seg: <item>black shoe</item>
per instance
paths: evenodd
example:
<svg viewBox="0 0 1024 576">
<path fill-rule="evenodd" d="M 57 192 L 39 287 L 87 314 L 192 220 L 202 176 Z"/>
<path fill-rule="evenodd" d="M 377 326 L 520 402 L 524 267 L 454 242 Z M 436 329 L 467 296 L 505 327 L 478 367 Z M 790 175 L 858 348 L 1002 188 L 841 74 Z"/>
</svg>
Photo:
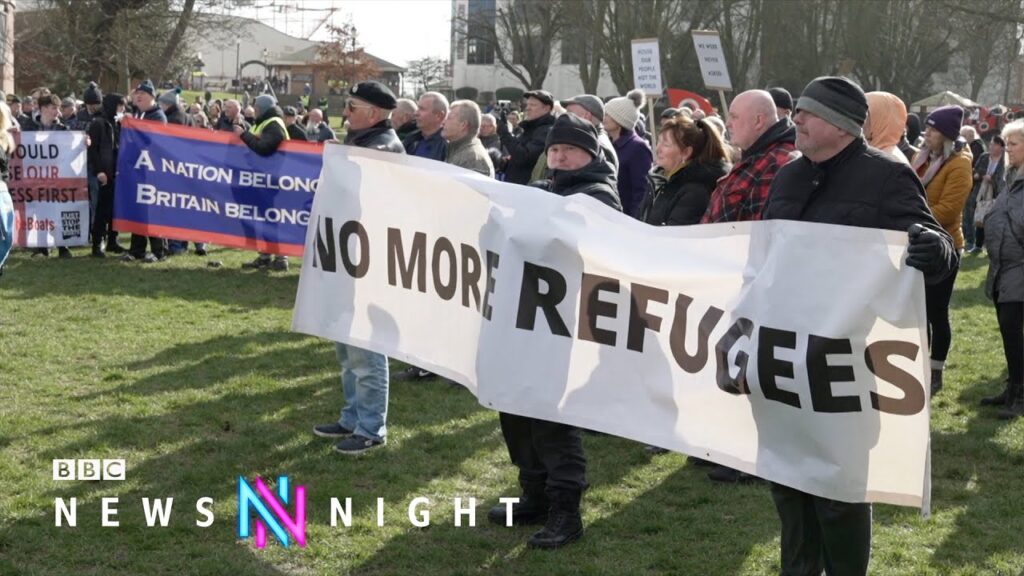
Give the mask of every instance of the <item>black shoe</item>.
<svg viewBox="0 0 1024 576">
<path fill-rule="evenodd" d="M 346 428 L 336 422 L 329 424 L 315 426 L 313 430 L 315 435 L 328 438 L 344 438 L 352 435 L 354 431 L 350 429 Z"/>
<path fill-rule="evenodd" d="M 207 256 L 207 250 L 204 248 L 196 248 L 194 252 L 196 256 L 204 257 Z"/>
<path fill-rule="evenodd" d="M 548 520 L 550 504 L 546 497 L 539 495 L 533 497 L 522 495 L 519 502 L 512 504 L 512 526 L 537 525 L 542 525 Z M 499 504 L 488 511 L 488 520 L 496 525 L 507 526 L 507 504 Z"/>
<path fill-rule="evenodd" d="M 108 242 L 105 250 L 110 253 L 117 254 L 122 254 L 126 252 L 126 249 L 121 246 L 116 242 Z"/>
<path fill-rule="evenodd" d="M 289 267 L 289 261 L 285 258 L 274 258 L 270 265 L 270 269 L 274 271 L 288 271 Z"/>
<path fill-rule="evenodd" d="M 387 442 L 383 439 L 373 439 L 357 435 L 353 435 L 343 439 L 334 446 L 333 451 L 347 455 L 358 455 L 374 449 L 383 447 Z"/>
<path fill-rule="evenodd" d="M 646 445 L 644 449 L 647 454 L 652 455 L 660 455 L 665 454 L 670 452 L 670 450 L 660 447 L 652 445 Z"/>
<path fill-rule="evenodd" d="M 997 413 L 997 418 L 1003 420 L 1012 420 L 1022 416 L 1024 416 L 1024 398 L 1018 396 L 1012 404 L 1008 404 L 1007 407 Z"/>
<path fill-rule="evenodd" d="M 98 258 L 104 258 L 107 256 L 99 246 L 93 246 L 91 253 L 91 257 Z"/>
<path fill-rule="evenodd" d="M 931 390 L 931 396 L 933 397 L 937 395 L 941 390 L 943 386 L 943 369 L 936 370 L 932 369 Z"/>
<path fill-rule="evenodd" d="M 578 504 L 574 506 L 557 502 L 553 503 L 549 516 L 544 528 L 532 535 L 527 544 L 529 548 L 538 549 L 557 549 L 576 541 L 583 535 L 583 526 Z"/>
<path fill-rule="evenodd" d="M 1006 408 L 997 413 L 997 418 L 1003 420 L 1012 420 L 1024 415 L 1024 383 L 1017 383 L 1010 386 Z"/>
<path fill-rule="evenodd" d="M 410 367 L 405 370 L 395 375 L 391 376 L 392 381 L 417 381 L 435 378 L 435 374 L 426 370 L 414 367 Z"/>
<path fill-rule="evenodd" d="M 1006 406 L 1008 403 L 1008 399 L 1010 396 L 1010 388 L 1009 381 L 1006 381 L 1004 389 L 999 395 L 984 397 L 980 400 L 979 405 L 984 406 Z"/>
<path fill-rule="evenodd" d="M 66 247 L 59 247 L 58 254 L 60 258 L 65 259 L 69 259 L 73 257 L 73 255 L 70 250 Z"/>
<path fill-rule="evenodd" d="M 242 269 L 266 269 L 270 266 L 271 260 L 270 258 L 258 257 L 252 261 L 243 263 L 242 265 Z"/>
<path fill-rule="evenodd" d="M 718 465 L 711 471 L 707 475 L 709 479 L 716 482 L 736 484 L 737 483 L 751 483 L 760 481 L 759 478 L 725 466 Z"/>
</svg>

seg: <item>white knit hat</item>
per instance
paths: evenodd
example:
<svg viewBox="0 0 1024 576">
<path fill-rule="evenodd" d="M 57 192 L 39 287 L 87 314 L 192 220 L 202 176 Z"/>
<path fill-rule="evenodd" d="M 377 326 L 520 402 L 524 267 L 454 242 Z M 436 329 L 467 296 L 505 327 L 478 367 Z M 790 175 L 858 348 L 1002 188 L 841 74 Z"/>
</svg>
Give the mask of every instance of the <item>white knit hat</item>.
<svg viewBox="0 0 1024 576">
<path fill-rule="evenodd" d="M 634 129 L 639 117 L 639 112 L 634 103 L 629 97 L 619 97 L 610 100 L 605 105 L 605 116 L 610 117 L 622 127 L 630 130 Z"/>
</svg>

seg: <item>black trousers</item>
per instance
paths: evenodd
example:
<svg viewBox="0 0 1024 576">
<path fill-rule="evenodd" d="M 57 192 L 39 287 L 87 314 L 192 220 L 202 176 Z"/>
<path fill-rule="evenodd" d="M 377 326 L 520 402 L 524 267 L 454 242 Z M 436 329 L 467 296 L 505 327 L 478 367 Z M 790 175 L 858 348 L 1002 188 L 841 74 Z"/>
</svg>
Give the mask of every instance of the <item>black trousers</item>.
<svg viewBox="0 0 1024 576">
<path fill-rule="evenodd" d="M 1024 302 L 996 303 L 997 318 L 1008 368 L 1009 381 L 1018 385 L 1024 382 Z M 998 301 L 998 292 L 995 297 Z"/>
<path fill-rule="evenodd" d="M 781 575 L 786 576 L 819 576 L 824 569 L 828 576 L 862 576 L 867 574 L 871 545 L 871 505 L 866 503 L 847 503 L 815 496 L 784 486 L 772 483 L 772 495 L 781 523 Z"/>
<path fill-rule="evenodd" d="M 952 337 L 949 316 L 949 307 L 958 270 L 956 268 L 949 277 L 936 284 L 926 285 L 925 289 L 926 295 L 926 308 L 929 331 L 931 352 L 930 356 L 931 360 L 945 361 L 951 346 Z"/>
<path fill-rule="evenodd" d="M 558 423 L 505 413 L 499 413 L 501 428 L 511 460 L 519 469 L 519 480 L 525 494 L 537 494 L 542 490 L 549 499 L 556 500 L 561 496 L 578 495 L 587 488 L 586 475 L 586 461 L 582 444 L 582 436 L 579 428 Z"/>
<path fill-rule="evenodd" d="M 99 187 L 96 209 L 93 220 L 92 237 L 92 244 L 94 248 L 99 248 L 105 238 L 108 246 L 117 240 L 117 232 L 112 229 L 114 194 L 114 186 L 112 182 L 107 185 Z"/>
<path fill-rule="evenodd" d="M 144 236 L 132 233 L 129 250 L 130 254 L 137 259 L 142 259 L 145 255 L 148 241 L 150 249 L 154 256 L 161 257 L 165 255 L 167 250 L 166 240 L 161 238 Z"/>
</svg>

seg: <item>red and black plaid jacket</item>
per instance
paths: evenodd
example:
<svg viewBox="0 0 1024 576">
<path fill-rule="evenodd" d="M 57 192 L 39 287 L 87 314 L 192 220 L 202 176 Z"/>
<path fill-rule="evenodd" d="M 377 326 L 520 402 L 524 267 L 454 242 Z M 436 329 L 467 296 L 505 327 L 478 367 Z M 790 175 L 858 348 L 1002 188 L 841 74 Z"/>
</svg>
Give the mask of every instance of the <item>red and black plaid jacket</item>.
<svg viewBox="0 0 1024 576">
<path fill-rule="evenodd" d="M 793 159 L 799 156 L 794 147 L 795 129 L 787 119 L 783 119 L 769 129 L 751 148 L 726 176 L 721 179 L 712 193 L 708 208 L 701 220 L 701 224 L 710 223 L 760 220 L 769 192 L 772 181 L 780 168 Z"/>
</svg>

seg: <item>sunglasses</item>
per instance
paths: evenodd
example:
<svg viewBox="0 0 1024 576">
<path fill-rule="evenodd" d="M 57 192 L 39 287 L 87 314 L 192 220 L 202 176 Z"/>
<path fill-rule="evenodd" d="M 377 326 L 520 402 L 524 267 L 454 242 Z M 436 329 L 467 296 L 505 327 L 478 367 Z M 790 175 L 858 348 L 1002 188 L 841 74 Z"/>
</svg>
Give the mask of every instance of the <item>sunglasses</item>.
<svg viewBox="0 0 1024 576">
<path fill-rule="evenodd" d="M 354 104 L 352 100 L 347 101 L 345 106 L 348 111 L 353 111 L 358 108 L 373 108 L 373 105 L 365 104 Z"/>
</svg>

